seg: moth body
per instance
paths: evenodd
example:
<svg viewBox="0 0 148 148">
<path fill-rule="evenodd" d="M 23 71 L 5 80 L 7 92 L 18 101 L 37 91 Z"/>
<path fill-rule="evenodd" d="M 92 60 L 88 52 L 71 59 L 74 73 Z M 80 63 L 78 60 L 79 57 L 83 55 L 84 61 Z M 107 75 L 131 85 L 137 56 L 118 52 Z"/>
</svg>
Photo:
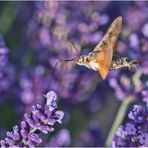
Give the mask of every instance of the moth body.
<svg viewBox="0 0 148 148">
<path fill-rule="evenodd" d="M 127 68 L 131 69 L 135 68 L 138 63 L 136 60 L 131 60 L 126 57 L 122 57 L 118 59 L 113 60 L 115 59 L 113 59 L 111 65 L 110 66 L 110 70 L 117 69 L 124 67 L 129 67 Z"/>
<path fill-rule="evenodd" d="M 79 56 L 81 57 L 77 60 L 77 64 L 80 65 L 82 65 L 90 69 L 93 69 L 94 71 L 98 71 L 99 68 L 97 63 L 95 59 L 95 54 L 92 52 L 87 55 L 85 55 Z"/>
<path fill-rule="evenodd" d="M 116 59 L 113 59 L 114 53 L 116 50 L 116 45 L 119 35 L 121 31 L 122 25 L 122 17 L 120 16 L 113 21 L 108 30 L 102 39 L 96 46 L 93 51 L 87 55 L 83 55 L 79 57 L 76 61 L 76 62 L 78 65 L 82 65 L 90 69 L 92 69 L 99 72 L 103 80 L 104 79 L 107 77 L 107 76 L 110 70 L 124 67 L 128 67 L 129 69 L 134 68 L 136 67 L 137 61 L 133 60 L 129 60 L 128 58 L 124 57 Z"/>
</svg>

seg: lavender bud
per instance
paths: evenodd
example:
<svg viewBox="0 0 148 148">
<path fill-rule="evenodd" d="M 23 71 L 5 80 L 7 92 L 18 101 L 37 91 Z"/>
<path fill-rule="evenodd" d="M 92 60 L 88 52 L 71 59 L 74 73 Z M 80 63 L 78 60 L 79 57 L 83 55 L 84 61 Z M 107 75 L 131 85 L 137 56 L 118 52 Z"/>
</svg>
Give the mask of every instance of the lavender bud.
<svg viewBox="0 0 148 148">
<path fill-rule="evenodd" d="M 38 145 L 42 142 L 42 141 L 38 134 L 33 133 L 29 133 L 31 134 L 28 134 L 28 139 L 32 141 Z"/>
</svg>

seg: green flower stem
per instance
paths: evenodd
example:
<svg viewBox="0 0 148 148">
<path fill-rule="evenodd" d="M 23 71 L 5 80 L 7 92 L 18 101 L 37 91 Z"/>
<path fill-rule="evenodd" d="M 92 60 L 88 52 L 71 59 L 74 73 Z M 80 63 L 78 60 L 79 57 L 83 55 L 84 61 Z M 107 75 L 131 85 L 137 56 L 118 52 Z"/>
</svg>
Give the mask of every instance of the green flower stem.
<svg viewBox="0 0 148 148">
<path fill-rule="evenodd" d="M 124 99 L 125 100 L 121 102 L 123 103 L 121 104 L 115 120 L 113 124 L 112 125 L 111 129 L 110 130 L 107 138 L 105 144 L 107 147 L 110 146 L 110 145 L 112 141 L 113 136 L 118 127 L 120 126 L 125 116 L 127 108 L 128 108 L 129 104 L 133 101 L 133 97 L 129 96 L 128 97 Z"/>
</svg>

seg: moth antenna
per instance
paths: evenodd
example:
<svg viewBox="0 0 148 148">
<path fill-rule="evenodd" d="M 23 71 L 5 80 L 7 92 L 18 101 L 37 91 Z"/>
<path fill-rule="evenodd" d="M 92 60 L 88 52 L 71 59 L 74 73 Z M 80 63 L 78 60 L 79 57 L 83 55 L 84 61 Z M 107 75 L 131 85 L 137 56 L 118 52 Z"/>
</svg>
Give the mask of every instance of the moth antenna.
<svg viewBox="0 0 148 148">
<path fill-rule="evenodd" d="M 64 62 L 69 61 L 75 61 L 79 58 L 74 58 L 70 59 L 62 60 L 60 61 L 66 61 Z"/>
<path fill-rule="evenodd" d="M 79 56 L 80 56 L 80 52 L 79 51 L 73 42 L 70 40 L 71 43 L 75 49 L 78 55 Z"/>
</svg>

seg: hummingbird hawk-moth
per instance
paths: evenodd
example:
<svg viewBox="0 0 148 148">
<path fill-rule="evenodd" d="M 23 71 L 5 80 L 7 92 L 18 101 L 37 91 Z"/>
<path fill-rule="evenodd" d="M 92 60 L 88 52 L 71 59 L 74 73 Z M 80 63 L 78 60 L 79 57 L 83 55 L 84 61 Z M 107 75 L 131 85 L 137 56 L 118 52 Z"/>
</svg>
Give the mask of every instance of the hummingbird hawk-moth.
<svg viewBox="0 0 148 148">
<path fill-rule="evenodd" d="M 115 60 L 113 57 L 114 53 L 116 50 L 116 45 L 119 35 L 121 31 L 122 25 L 122 17 L 120 16 L 113 21 L 109 28 L 107 32 L 104 36 L 102 40 L 97 44 L 92 53 L 91 51 L 88 55 L 83 55 L 78 57 L 80 58 L 75 58 L 63 61 L 75 61 L 78 65 L 82 65 L 90 69 L 92 69 L 99 72 L 103 80 L 104 79 L 108 76 L 109 70 L 111 70 L 116 69 L 124 67 L 128 67 L 129 69 L 134 68 L 136 67 L 137 61 L 135 60 L 131 60 L 126 57 L 115 58 Z M 75 48 L 77 51 L 79 53 L 77 49 L 73 43 L 72 43 Z"/>
<path fill-rule="evenodd" d="M 118 38 L 121 31 L 122 25 L 122 17 L 120 16 L 113 21 L 107 32 L 104 36 L 102 40 L 97 44 L 93 51 L 94 52 L 91 52 L 87 55 L 81 55 L 79 59 L 75 59 L 77 64 L 80 65 L 86 66 L 86 67 L 94 70 L 99 72 L 103 80 L 104 79 L 107 77 L 109 70 L 116 69 L 123 67 L 127 67 L 132 68 L 136 66 L 137 62 L 136 60 L 130 60 L 126 57 L 123 57 L 119 59 L 113 60 L 113 54 L 116 50 L 116 43 Z"/>
</svg>

